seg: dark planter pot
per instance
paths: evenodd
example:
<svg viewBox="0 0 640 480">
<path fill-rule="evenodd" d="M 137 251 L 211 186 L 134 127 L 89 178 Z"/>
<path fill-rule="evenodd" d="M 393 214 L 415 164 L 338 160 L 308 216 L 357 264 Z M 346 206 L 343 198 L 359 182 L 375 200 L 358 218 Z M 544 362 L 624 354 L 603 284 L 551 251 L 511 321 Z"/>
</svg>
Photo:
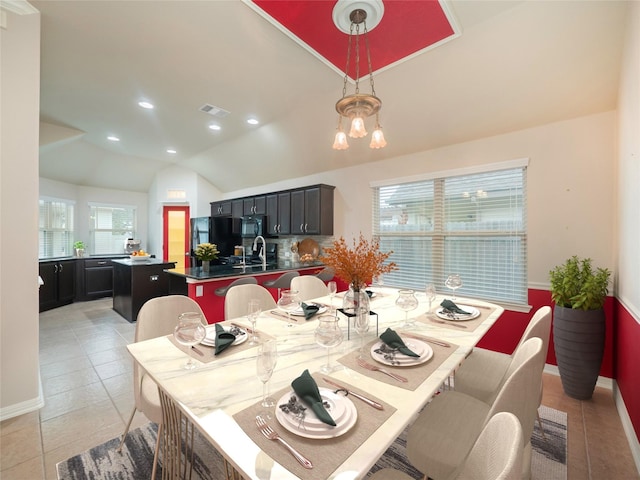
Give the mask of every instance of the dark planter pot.
<svg viewBox="0 0 640 480">
<path fill-rule="evenodd" d="M 581 400 L 591 399 L 601 367 L 604 349 L 605 327 L 605 315 L 603 309 L 595 310 L 577 310 L 561 307 L 556 305 L 554 309 L 553 330 L 554 347 L 558 366 L 564 391 L 570 397 Z"/>
</svg>

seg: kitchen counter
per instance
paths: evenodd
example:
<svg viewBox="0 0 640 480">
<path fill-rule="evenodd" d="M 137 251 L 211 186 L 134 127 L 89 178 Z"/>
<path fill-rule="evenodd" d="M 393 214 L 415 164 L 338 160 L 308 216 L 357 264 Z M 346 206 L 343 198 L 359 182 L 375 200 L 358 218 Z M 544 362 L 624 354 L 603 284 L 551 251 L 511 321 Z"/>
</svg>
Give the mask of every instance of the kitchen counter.
<svg viewBox="0 0 640 480">
<path fill-rule="evenodd" d="M 204 272 L 202 267 L 190 268 L 175 268 L 167 271 L 169 274 L 183 277 L 187 279 L 187 283 L 195 283 L 210 280 L 237 278 L 244 276 L 258 276 L 277 272 L 282 273 L 287 271 L 311 268 L 324 268 L 324 264 L 320 262 L 305 263 L 283 262 L 279 263 L 267 263 L 266 270 L 263 270 L 261 264 L 253 264 L 243 267 L 228 265 L 211 265 L 208 273 Z"/>
</svg>

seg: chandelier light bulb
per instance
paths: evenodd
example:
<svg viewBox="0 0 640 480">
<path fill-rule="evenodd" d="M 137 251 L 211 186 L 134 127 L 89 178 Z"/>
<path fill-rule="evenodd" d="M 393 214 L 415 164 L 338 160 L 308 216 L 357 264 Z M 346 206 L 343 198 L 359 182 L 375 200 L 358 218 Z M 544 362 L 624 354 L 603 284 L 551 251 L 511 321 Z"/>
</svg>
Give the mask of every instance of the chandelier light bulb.
<svg viewBox="0 0 640 480">
<path fill-rule="evenodd" d="M 344 131 L 340 130 L 339 129 L 336 133 L 333 146 L 333 149 L 338 150 L 344 150 L 349 148 L 346 135 Z"/>
<path fill-rule="evenodd" d="M 363 118 L 359 116 L 355 116 L 352 120 L 349 136 L 353 138 L 361 138 L 367 135 L 367 133 L 364 122 Z"/>
<path fill-rule="evenodd" d="M 384 148 L 387 144 L 381 127 L 378 124 L 373 132 L 370 144 L 370 148 L 377 149 Z"/>
</svg>

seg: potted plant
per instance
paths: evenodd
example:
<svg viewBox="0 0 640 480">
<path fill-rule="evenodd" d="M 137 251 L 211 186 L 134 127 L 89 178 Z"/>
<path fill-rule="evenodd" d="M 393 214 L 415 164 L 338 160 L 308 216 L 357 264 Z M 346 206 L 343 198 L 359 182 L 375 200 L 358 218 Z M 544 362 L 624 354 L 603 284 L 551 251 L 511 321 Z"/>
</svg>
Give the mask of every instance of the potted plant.
<svg viewBox="0 0 640 480">
<path fill-rule="evenodd" d="M 75 252 L 77 257 L 83 257 L 85 252 L 86 245 L 85 242 L 81 241 L 75 241 L 74 246 Z"/>
<path fill-rule="evenodd" d="M 219 256 L 219 252 L 216 244 L 208 243 L 202 243 L 197 245 L 194 253 L 197 258 L 202 261 L 202 265 L 203 271 L 208 273 L 210 268 L 210 261 L 215 259 Z"/>
<path fill-rule="evenodd" d="M 556 357 L 564 391 L 568 396 L 578 399 L 588 399 L 592 396 L 599 373 L 604 350 L 605 324 L 604 304 L 608 293 L 608 288 L 611 271 L 601 268 L 594 269 L 590 258 L 581 259 L 573 255 L 562 264 L 550 271 L 551 295 L 554 302 L 553 338 Z"/>
</svg>

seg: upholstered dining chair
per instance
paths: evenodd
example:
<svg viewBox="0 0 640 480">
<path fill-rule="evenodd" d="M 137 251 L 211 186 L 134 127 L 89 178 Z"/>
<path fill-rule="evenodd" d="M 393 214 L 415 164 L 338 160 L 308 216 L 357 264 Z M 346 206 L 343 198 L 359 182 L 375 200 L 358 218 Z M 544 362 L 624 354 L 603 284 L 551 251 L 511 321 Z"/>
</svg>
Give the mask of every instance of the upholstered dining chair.
<svg viewBox="0 0 640 480">
<path fill-rule="evenodd" d="M 523 442 L 523 435 L 522 428 L 518 419 L 515 415 L 507 412 L 498 412 L 486 424 L 460 468 L 453 472 L 449 480 L 516 480 L 520 479 L 522 468 Z M 369 480 L 412 480 L 413 478 L 401 471 L 389 469 L 382 469 L 371 476 Z"/>
<path fill-rule="evenodd" d="M 226 294 L 224 307 L 226 320 L 239 317 L 246 316 L 248 312 L 248 304 L 249 300 L 254 299 L 260 300 L 261 306 L 263 311 L 277 308 L 277 305 L 270 292 L 261 285 L 248 284 L 246 285 L 238 285 L 229 289 Z"/>
<path fill-rule="evenodd" d="M 298 298 L 302 301 L 310 300 L 311 299 L 328 295 L 329 293 L 327 285 L 317 277 L 313 275 L 302 275 L 293 278 L 291 281 L 291 289 L 298 291 Z"/>
<path fill-rule="evenodd" d="M 433 480 L 443 480 L 450 479 L 463 463 L 487 422 L 498 412 L 510 412 L 517 417 L 521 425 L 524 445 L 522 453 L 522 478 L 530 479 L 531 465 L 531 444 L 530 440 L 537 411 L 540 382 L 545 356 L 542 347 L 542 340 L 538 338 L 531 338 L 518 347 L 507 370 L 506 379 L 491 405 L 455 390 L 447 390 L 434 397 L 418 416 L 407 432 L 407 458 L 413 466 Z"/>
<path fill-rule="evenodd" d="M 504 381 L 506 372 L 512 359 L 512 355 L 480 348 L 474 348 L 472 352 L 465 360 L 455 373 L 454 388 L 458 391 L 472 396 L 489 404 L 497 393 L 501 385 Z M 515 350 L 527 340 L 536 337 L 542 339 L 545 358 L 547 354 L 551 325 L 551 307 L 543 306 L 536 311 L 529 322 Z M 541 381 L 538 407 L 542 399 L 542 382 Z M 544 436 L 539 414 L 537 414 L 538 423 Z"/>
<path fill-rule="evenodd" d="M 204 322 L 206 323 L 206 319 L 200 307 L 196 301 L 186 296 L 180 295 L 171 295 L 151 299 L 144 303 L 138 314 L 134 341 L 138 342 L 166 335 L 172 334 L 177 323 L 179 315 L 186 312 L 197 312 L 201 314 Z M 140 411 L 151 421 L 158 424 L 158 439 L 155 450 L 153 470 L 151 478 L 155 478 L 159 447 L 163 427 L 161 406 L 156 383 L 134 362 L 133 376 L 134 406 L 117 451 L 121 451 L 136 411 Z"/>
</svg>

